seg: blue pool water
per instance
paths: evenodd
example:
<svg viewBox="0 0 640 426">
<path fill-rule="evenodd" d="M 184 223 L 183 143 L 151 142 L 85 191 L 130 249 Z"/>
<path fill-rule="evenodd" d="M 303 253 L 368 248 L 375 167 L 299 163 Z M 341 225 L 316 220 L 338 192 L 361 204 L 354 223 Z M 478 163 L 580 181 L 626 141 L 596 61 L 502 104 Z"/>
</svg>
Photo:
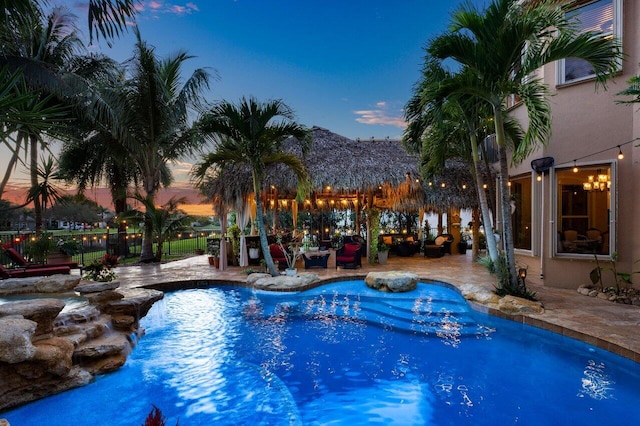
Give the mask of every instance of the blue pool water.
<svg viewBox="0 0 640 426">
<path fill-rule="evenodd" d="M 640 365 L 597 348 L 552 333 L 474 312 L 457 292 L 443 286 L 420 284 L 417 290 L 401 294 L 385 294 L 368 289 L 362 281 L 346 281 L 296 293 L 270 293 L 234 287 L 219 287 L 202 290 L 185 290 L 167 294 L 164 300 L 156 304 L 142 322 L 147 331 L 121 370 L 99 378 L 90 385 L 41 400 L 3 414 L 13 426 L 42 425 L 141 425 L 154 404 L 162 410 L 168 426 L 179 425 L 358 425 L 369 424 L 418 425 L 595 425 L 640 424 Z"/>
</svg>

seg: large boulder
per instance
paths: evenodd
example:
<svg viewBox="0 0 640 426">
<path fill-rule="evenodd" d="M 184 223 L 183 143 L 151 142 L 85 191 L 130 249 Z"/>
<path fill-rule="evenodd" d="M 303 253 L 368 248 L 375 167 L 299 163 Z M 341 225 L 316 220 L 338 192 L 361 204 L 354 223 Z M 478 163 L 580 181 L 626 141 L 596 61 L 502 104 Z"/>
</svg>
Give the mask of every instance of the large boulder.
<svg viewBox="0 0 640 426">
<path fill-rule="evenodd" d="M 497 309 L 500 298 L 495 292 L 485 287 L 479 285 L 473 284 L 463 284 L 457 287 L 462 295 L 466 300 Z"/>
<path fill-rule="evenodd" d="M 27 319 L 11 317 L 13 318 L 0 318 L 0 362 L 10 363 L 10 364 L 22 362 L 31 359 L 35 355 L 36 349 L 32 343 L 31 338 L 35 331 L 37 326 L 36 322 Z"/>
<path fill-rule="evenodd" d="M 544 313 L 544 309 L 541 303 L 508 295 L 500 299 L 498 307 L 500 311 L 509 314 L 539 314 Z"/>
<path fill-rule="evenodd" d="M 46 335 L 52 333 L 55 319 L 65 306 L 65 304 L 62 300 L 49 298 L 51 299 L 43 299 L 27 300 L 12 302 L 0 305 L 0 317 L 20 315 L 37 323 L 38 325 L 35 331 L 34 336 Z"/>
<path fill-rule="evenodd" d="M 80 276 L 62 274 L 61 275 L 45 276 L 41 277 L 11 278 L 0 281 L 0 296 L 5 295 L 11 295 L 35 293 L 63 293 L 71 291 L 80 281 Z"/>
<path fill-rule="evenodd" d="M 133 289 L 119 289 L 118 292 L 124 296 L 122 299 L 108 302 L 102 307 L 103 311 L 111 315 L 128 315 L 133 317 L 138 320 L 146 315 L 155 302 L 162 299 L 165 295 L 160 291 L 141 288 Z"/>
<path fill-rule="evenodd" d="M 365 282 L 368 287 L 385 292 L 407 292 L 416 289 L 419 277 L 414 273 L 398 271 L 388 271 L 386 272 L 369 272 L 365 278 Z"/>
<path fill-rule="evenodd" d="M 251 274 L 247 279 L 247 283 L 251 284 L 251 286 L 257 289 L 266 290 L 278 291 L 297 290 L 302 289 L 320 280 L 316 273 L 307 272 L 303 272 L 293 276 L 279 276 L 273 277 L 268 274 Z"/>
<path fill-rule="evenodd" d="M 117 289 L 120 285 L 119 281 L 102 282 L 84 281 L 82 283 L 74 288 L 75 291 L 82 294 L 96 293 L 109 290 L 113 290 Z"/>
<path fill-rule="evenodd" d="M 88 341 L 78 346 L 73 353 L 74 359 L 83 361 L 94 358 L 102 358 L 123 353 L 128 353 L 131 348 L 130 342 L 124 334 L 115 333 L 107 336 L 103 336 L 99 338 Z"/>
<path fill-rule="evenodd" d="M 37 362 L 41 362 L 46 368 L 47 372 L 60 377 L 66 377 L 72 369 L 72 357 L 74 350 L 74 345 L 66 339 L 55 337 L 49 339 L 41 340 L 35 343 L 36 351 L 33 360 Z"/>
</svg>

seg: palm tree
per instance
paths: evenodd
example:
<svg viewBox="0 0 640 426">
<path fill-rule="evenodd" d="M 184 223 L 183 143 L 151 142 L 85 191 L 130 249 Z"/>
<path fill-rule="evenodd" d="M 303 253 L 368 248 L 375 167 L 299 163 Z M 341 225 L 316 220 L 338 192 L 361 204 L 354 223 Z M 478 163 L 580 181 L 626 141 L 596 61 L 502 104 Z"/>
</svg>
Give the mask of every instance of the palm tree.
<svg viewBox="0 0 640 426">
<path fill-rule="evenodd" d="M 53 94 L 59 96 L 58 104 L 63 104 L 62 99 L 72 93 L 72 86 L 64 74 L 65 68 L 71 61 L 77 49 L 82 48 L 82 44 L 77 37 L 72 15 L 64 8 L 56 7 L 48 16 L 44 16 L 40 10 L 34 7 L 30 14 L 23 16 L 24 20 L 7 23 L 0 33 L 2 39 L 3 53 L 0 64 L 13 72 L 22 72 L 27 86 L 33 97 L 39 101 Z M 31 186 L 34 191 L 38 188 L 38 148 L 41 146 L 46 149 L 47 143 L 43 134 L 36 129 L 24 127 L 17 129 L 18 141 L 24 141 L 24 145 L 18 142 L 16 148 L 20 147 L 29 152 L 29 163 Z M 33 199 L 37 233 L 42 228 L 42 206 L 38 197 Z"/>
<path fill-rule="evenodd" d="M 523 141 L 513 152 L 513 161 L 520 161 L 533 151 L 539 143 L 547 143 L 551 121 L 550 109 L 547 99 L 548 89 L 535 74 L 536 70 L 551 62 L 571 57 L 586 60 L 594 69 L 597 83 L 603 83 L 614 74 L 621 56 L 619 44 L 615 40 L 600 37 L 597 32 L 589 31 L 578 33 L 572 23 L 566 19 L 564 9 L 554 0 L 543 0 L 536 2 L 523 2 L 519 0 L 494 0 L 483 13 L 470 3 L 463 4 L 452 16 L 451 30 L 431 40 L 427 48 L 428 53 L 437 58 L 454 60 L 475 74 L 475 83 L 460 91 L 479 96 L 492 107 L 500 164 L 499 180 L 506 255 L 510 285 L 517 286 L 513 237 L 511 225 L 508 184 L 509 172 L 507 160 L 508 141 L 505 135 L 506 98 L 510 95 L 518 95 L 527 110 L 529 125 Z"/>
<path fill-rule="evenodd" d="M 184 229 L 190 217 L 178 207 L 187 201 L 184 197 L 179 198 L 173 197 L 162 206 L 156 206 L 154 200 L 136 193 L 134 198 L 140 202 L 144 208 L 144 212 L 131 210 L 120 217 L 124 219 L 139 219 L 152 224 L 153 233 L 156 237 L 156 245 L 155 260 L 159 262 L 162 260 L 164 242 L 169 239 L 172 233 Z"/>
<path fill-rule="evenodd" d="M 640 76 L 636 75 L 631 77 L 628 81 L 629 86 L 625 89 L 617 93 L 617 95 L 622 96 L 631 96 L 634 98 L 627 100 L 621 100 L 617 103 L 640 103 Z"/>
<path fill-rule="evenodd" d="M 420 80 L 414 89 L 414 94 L 405 107 L 405 115 L 408 126 L 403 137 L 403 143 L 415 152 L 421 153 L 425 170 L 429 175 L 441 172 L 447 158 L 460 158 L 471 164 L 486 236 L 493 235 L 492 217 L 484 188 L 483 169 L 479 155 L 478 144 L 489 134 L 492 123 L 490 106 L 477 96 L 455 91 L 457 89 L 467 87 L 472 84 L 474 76 L 466 67 L 454 74 L 444 69 L 442 62 L 427 55 Z M 507 134 L 516 147 L 522 138 L 520 125 L 507 116 L 505 122 Z M 493 263 L 498 262 L 499 253 L 495 239 L 487 238 L 487 246 L 490 258 Z M 478 248 L 477 233 L 474 233 L 474 253 Z"/>
<path fill-rule="evenodd" d="M 86 107 L 73 127 L 78 133 L 65 143 L 59 158 L 60 175 L 67 181 L 77 184 L 78 193 L 82 194 L 89 187 L 95 187 L 105 183 L 109 189 L 116 216 L 124 214 L 127 210 L 127 200 L 130 186 L 140 181 L 139 171 L 132 160 L 124 140 L 118 138 L 121 132 L 116 129 L 123 126 L 126 119 L 119 107 L 119 101 L 123 95 L 123 77 L 122 70 L 115 66 L 106 67 L 101 74 L 92 77 L 95 89 L 91 94 L 91 98 L 85 103 Z M 126 222 L 119 220 L 117 256 L 125 256 L 129 254 L 126 236 Z"/>
<path fill-rule="evenodd" d="M 141 3 L 141 0 L 89 0 L 88 15 L 87 19 L 91 41 L 93 41 L 93 37 L 99 38 L 101 36 L 106 39 L 110 46 L 110 39 L 118 36 L 127 29 L 127 20 L 135 17 L 136 11 L 136 5 Z M 5 21 L 22 22 L 28 21 L 30 16 L 41 11 L 43 6 L 47 4 L 48 0 L 0 0 L 0 10 L 12 11 L 12 13 L 3 14 Z"/>
<path fill-rule="evenodd" d="M 147 45 L 141 38 L 140 33 L 136 30 L 137 41 L 135 55 L 128 61 L 130 76 L 123 83 L 121 96 L 115 107 L 123 121 L 118 124 L 115 137 L 122 142 L 137 170 L 136 174 L 140 177 L 145 198 L 153 202 L 160 187 L 169 185 L 173 179 L 167 164 L 185 157 L 201 145 L 202 141 L 198 136 L 190 121 L 191 112 L 201 112 L 204 90 L 209 88 L 210 75 L 205 69 L 196 69 L 188 79 L 181 85 L 181 72 L 185 62 L 192 57 L 183 52 L 179 52 L 175 55 L 163 60 L 157 58 L 153 47 Z M 156 258 L 153 253 L 153 226 L 149 220 L 145 220 L 145 229 L 140 257 L 141 261 L 152 261 Z"/>
<path fill-rule="evenodd" d="M 274 276 L 278 276 L 278 271 L 270 254 L 265 228 L 261 197 L 266 168 L 274 164 L 283 164 L 294 172 L 298 180 L 298 198 L 304 197 L 309 180 L 307 169 L 300 158 L 292 154 L 283 152 L 283 141 L 292 135 L 303 144 L 303 153 L 309 145 L 308 130 L 295 122 L 292 110 L 280 100 L 272 100 L 262 103 L 253 98 L 242 98 L 237 105 L 223 100 L 200 118 L 199 127 L 203 133 L 211 135 L 217 143 L 214 152 L 204 155 L 201 162 L 196 165 L 191 173 L 200 184 L 207 176 L 209 169 L 213 167 L 220 168 L 246 166 L 251 168 L 253 191 L 257 207 L 256 213 L 261 245 L 269 272 Z"/>
</svg>

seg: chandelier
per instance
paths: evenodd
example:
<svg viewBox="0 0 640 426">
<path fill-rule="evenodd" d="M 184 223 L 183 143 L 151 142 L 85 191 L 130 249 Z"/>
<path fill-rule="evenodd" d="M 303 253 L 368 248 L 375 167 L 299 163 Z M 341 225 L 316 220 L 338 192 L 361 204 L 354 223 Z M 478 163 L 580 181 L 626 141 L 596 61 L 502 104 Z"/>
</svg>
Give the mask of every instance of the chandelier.
<svg viewBox="0 0 640 426">
<path fill-rule="evenodd" d="M 589 175 L 586 182 L 583 182 L 583 189 L 586 191 L 602 191 L 609 190 L 611 185 L 610 178 L 608 174 L 602 174 L 599 169 L 596 175 Z"/>
</svg>

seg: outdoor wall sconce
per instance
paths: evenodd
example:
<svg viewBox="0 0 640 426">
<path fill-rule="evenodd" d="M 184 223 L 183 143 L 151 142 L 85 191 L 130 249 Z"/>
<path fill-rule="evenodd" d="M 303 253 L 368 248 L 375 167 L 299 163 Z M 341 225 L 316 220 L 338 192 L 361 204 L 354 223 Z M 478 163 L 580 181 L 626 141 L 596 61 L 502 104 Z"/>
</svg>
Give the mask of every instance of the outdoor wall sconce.
<svg viewBox="0 0 640 426">
<path fill-rule="evenodd" d="M 522 286 L 522 287 L 526 287 L 525 281 L 526 283 L 527 269 L 525 268 L 521 268 L 519 269 L 518 270 L 518 280 Z"/>
</svg>

